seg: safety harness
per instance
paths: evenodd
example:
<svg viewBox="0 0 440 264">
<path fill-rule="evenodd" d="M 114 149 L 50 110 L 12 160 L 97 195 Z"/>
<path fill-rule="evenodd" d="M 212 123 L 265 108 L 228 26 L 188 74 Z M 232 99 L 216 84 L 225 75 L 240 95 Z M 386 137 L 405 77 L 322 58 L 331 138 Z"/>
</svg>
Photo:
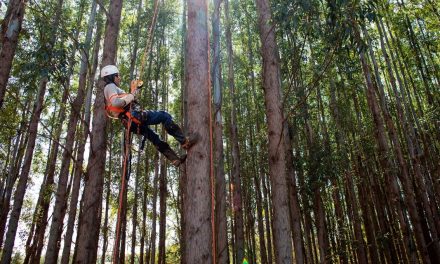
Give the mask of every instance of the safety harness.
<svg viewBox="0 0 440 264">
<path fill-rule="evenodd" d="M 120 114 L 127 116 L 129 120 L 133 121 L 133 122 L 139 126 L 141 123 L 141 121 L 133 116 L 130 111 L 129 111 L 124 108 L 114 106 L 111 104 L 111 100 L 115 97 L 122 97 L 128 94 L 113 94 L 108 100 L 108 101 L 105 107 L 107 114 L 110 118 L 118 118 L 122 115 Z M 112 112 L 118 114 L 118 117 L 116 117 L 111 114 Z"/>
<path fill-rule="evenodd" d="M 115 119 L 123 119 L 124 114 L 128 119 L 126 123 L 130 123 L 130 121 L 134 122 L 137 126 L 137 134 L 140 134 L 140 131 L 141 121 L 137 118 L 132 115 L 131 111 L 127 110 L 127 106 L 123 107 L 124 108 L 114 106 L 111 104 L 111 100 L 115 97 L 122 97 L 128 94 L 123 93 L 125 94 L 113 94 L 109 99 L 105 107 L 106 112 L 108 116 L 109 117 Z M 144 135 L 142 140 L 141 142 L 140 149 L 143 150 L 144 148 L 147 137 Z M 115 113 L 119 115 L 117 117 L 111 114 Z M 131 102 L 130 105 L 132 104 Z"/>
</svg>

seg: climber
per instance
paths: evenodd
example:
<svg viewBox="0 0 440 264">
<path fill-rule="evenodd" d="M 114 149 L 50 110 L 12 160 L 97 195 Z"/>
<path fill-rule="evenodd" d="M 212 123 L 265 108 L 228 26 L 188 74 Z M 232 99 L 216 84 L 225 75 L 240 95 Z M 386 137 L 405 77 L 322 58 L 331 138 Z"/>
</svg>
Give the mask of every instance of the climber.
<svg viewBox="0 0 440 264">
<path fill-rule="evenodd" d="M 104 90 L 106 105 L 106 110 L 109 117 L 119 119 L 127 129 L 130 118 L 132 120 L 130 131 L 142 135 L 150 141 L 156 148 L 160 152 L 176 167 L 185 161 L 186 155 L 180 157 L 170 148 L 169 144 L 161 140 L 155 132 L 148 127 L 151 125 L 162 124 L 168 134 L 172 136 L 181 144 L 182 148 L 187 150 L 196 142 L 196 137 L 186 137 L 180 127 L 173 120 L 171 115 L 165 111 L 153 111 L 151 110 L 141 111 L 135 100 L 137 94 L 142 86 L 142 81 L 136 80 L 132 81 L 130 87 L 131 92 L 127 93 L 119 88 L 121 80 L 118 68 L 114 65 L 107 65 L 101 69 L 101 77 L 106 83 Z"/>
</svg>

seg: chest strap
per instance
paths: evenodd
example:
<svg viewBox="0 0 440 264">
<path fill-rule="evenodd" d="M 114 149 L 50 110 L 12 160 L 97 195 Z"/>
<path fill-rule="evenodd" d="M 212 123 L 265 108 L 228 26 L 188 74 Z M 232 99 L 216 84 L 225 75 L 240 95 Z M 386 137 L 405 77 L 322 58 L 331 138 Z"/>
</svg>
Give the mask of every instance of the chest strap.
<svg viewBox="0 0 440 264">
<path fill-rule="evenodd" d="M 108 113 L 109 111 L 120 114 L 124 114 L 126 116 L 131 120 L 138 125 L 142 124 L 141 123 L 141 121 L 133 116 L 131 113 L 123 108 L 113 106 L 112 104 L 111 106 L 111 101 L 113 97 L 121 97 L 127 95 L 125 94 L 114 94 L 109 98 L 108 103 L 105 107 L 105 109 Z"/>
</svg>

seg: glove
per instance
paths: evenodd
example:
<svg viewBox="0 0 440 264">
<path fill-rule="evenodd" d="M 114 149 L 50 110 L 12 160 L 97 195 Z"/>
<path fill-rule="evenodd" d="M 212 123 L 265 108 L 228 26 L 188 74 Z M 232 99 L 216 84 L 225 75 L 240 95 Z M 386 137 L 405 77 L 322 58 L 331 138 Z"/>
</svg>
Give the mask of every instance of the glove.
<svg viewBox="0 0 440 264">
<path fill-rule="evenodd" d="M 143 87 L 143 81 L 136 79 L 137 80 L 132 80 L 130 86 L 131 93 L 133 93 L 139 89 Z"/>
</svg>

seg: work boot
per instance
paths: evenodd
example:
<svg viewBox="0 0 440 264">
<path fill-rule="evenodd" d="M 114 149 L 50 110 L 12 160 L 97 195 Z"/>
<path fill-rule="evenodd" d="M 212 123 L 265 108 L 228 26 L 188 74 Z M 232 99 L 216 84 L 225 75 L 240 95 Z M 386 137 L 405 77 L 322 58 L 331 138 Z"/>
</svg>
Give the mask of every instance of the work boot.
<svg viewBox="0 0 440 264">
<path fill-rule="evenodd" d="M 199 139 L 199 135 L 197 133 L 193 133 L 195 134 L 191 134 L 189 137 L 185 137 L 185 139 L 183 143 L 181 143 L 182 148 L 186 150 L 190 149 Z"/>
<path fill-rule="evenodd" d="M 162 142 L 159 146 L 156 146 L 159 152 L 161 152 L 173 165 L 177 167 L 182 163 L 183 163 L 186 158 L 186 154 L 184 157 L 180 158 L 170 147 L 166 142 Z"/>
</svg>

